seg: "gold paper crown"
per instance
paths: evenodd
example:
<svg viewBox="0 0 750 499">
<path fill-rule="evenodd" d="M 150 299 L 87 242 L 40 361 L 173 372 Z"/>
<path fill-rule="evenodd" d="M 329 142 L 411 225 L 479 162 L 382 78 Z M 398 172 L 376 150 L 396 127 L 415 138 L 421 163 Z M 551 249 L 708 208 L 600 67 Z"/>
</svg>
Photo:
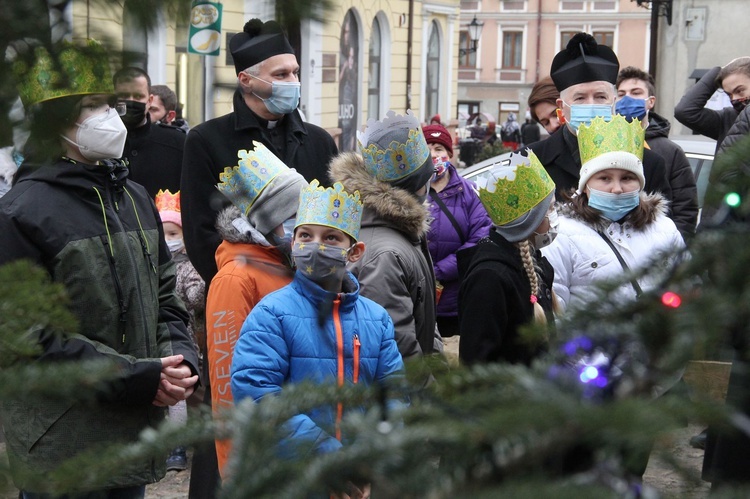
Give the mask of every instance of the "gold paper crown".
<svg viewBox="0 0 750 499">
<path fill-rule="evenodd" d="M 368 172 L 380 181 L 391 182 L 404 178 L 422 167 L 430 155 L 430 151 L 418 120 L 411 110 L 407 110 L 407 115 L 397 115 L 393 110 L 389 110 L 383 120 L 379 121 L 372 119 L 368 120 L 365 131 L 357 132 L 358 146 L 364 159 L 365 166 Z M 378 142 L 387 134 L 401 131 L 403 136 L 403 142 L 393 140 L 385 147 Z"/>
<path fill-rule="evenodd" d="M 479 197 L 495 226 L 502 226 L 518 218 L 529 211 L 545 199 L 555 188 L 555 184 L 534 153 L 528 150 L 528 158 L 519 153 L 511 155 L 509 164 L 494 167 L 489 171 L 486 187 L 479 187 Z"/>
<path fill-rule="evenodd" d="M 340 182 L 334 183 L 333 187 L 325 188 L 319 185 L 318 180 L 313 180 L 310 185 L 302 188 L 300 195 L 300 202 L 297 214 L 295 227 L 306 224 L 320 225 L 335 228 L 347 234 L 355 240 L 358 240 L 358 235 L 361 223 L 363 205 L 360 199 L 359 191 L 355 191 L 353 195 L 346 192 Z"/>
<path fill-rule="evenodd" d="M 254 150 L 249 151 L 243 150 L 238 151 L 239 165 L 232 167 L 226 167 L 220 175 L 220 182 L 217 187 L 234 205 L 240 209 L 242 214 L 247 216 L 252 206 L 265 188 L 274 181 L 277 176 L 289 170 L 287 166 L 260 142 L 253 141 Z"/>
<path fill-rule="evenodd" d="M 181 212 L 180 197 L 180 190 L 173 194 L 168 190 L 160 190 L 156 193 L 155 202 L 158 211 L 170 211 Z"/>
<path fill-rule="evenodd" d="M 107 53 L 99 43 L 93 40 L 88 40 L 86 46 L 77 46 L 67 43 L 61 46 L 56 58 L 58 64 L 53 63 L 53 59 L 44 47 L 39 46 L 34 49 L 32 61 L 21 56 L 13 63 L 13 70 L 19 82 L 18 91 L 24 105 L 28 106 L 56 98 L 77 95 L 104 94 L 114 94 L 113 86 Z"/>
<path fill-rule="evenodd" d="M 610 121 L 606 121 L 601 117 L 594 118 L 588 126 L 583 124 L 579 127 L 577 137 L 582 165 L 594 158 L 606 153 L 618 151 L 634 154 L 641 161 L 643 157 L 645 130 L 643 129 L 639 120 L 635 119 L 631 122 L 621 115 L 615 115 Z"/>
</svg>

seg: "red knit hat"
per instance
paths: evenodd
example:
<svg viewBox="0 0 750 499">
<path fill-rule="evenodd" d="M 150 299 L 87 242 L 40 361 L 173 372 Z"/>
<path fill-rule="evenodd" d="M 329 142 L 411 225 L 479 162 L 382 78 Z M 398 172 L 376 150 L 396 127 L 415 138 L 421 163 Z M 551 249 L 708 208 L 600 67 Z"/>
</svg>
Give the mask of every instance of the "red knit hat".
<svg viewBox="0 0 750 499">
<path fill-rule="evenodd" d="M 451 156 L 453 155 L 452 138 L 449 131 L 444 126 L 438 124 L 428 125 L 421 127 L 426 140 L 427 144 L 431 144 L 435 143 L 443 145 L 443 146 Z"/>
</svg>

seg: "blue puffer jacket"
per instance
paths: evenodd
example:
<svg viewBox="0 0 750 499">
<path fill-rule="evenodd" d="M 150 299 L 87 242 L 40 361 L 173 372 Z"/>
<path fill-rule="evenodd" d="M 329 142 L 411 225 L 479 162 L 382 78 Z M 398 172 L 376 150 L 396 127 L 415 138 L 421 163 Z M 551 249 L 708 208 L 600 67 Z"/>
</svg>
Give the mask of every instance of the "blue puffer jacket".
<svg viewBox="0 0 750 499">
<path fill-rule="evenodd" d="M 456 251 L 473 246 L 481 239 L 488 235 L 492 222 L 474 190 L 472 183 L 462 178 L 457 172 L 454 165 L 448 167 L 450 179 L 444 189 L 437 194 L 456 219 L 463 232 L 463 242 L 450 220 L 435 201 L 429 198 L 429 209 L 432 220 L 428 234 L 428 247 L 433 260 L 436 279 L 444 286 L 437 308 L 437 316 L 458 316 L 458 291 L 460 286 L 456 256 Z"/>
<path fill-rule="evenodd" d="M 298 272 L 291 283 L 261 300 L 251 312 L 242 327 L 233 357 L 231 386 L 235 404 L 249 397 L 256 401 L 269 394 L 280 392 L 284 384 L 308 381 L 319 383 L 375 383 L 403 370 L 403 362 L 395 341 L 392 321 L 384 308 L 365 297 L 359 296 L 359 285 L 352 273 L 347 273 L 344 280 L 344 292 L 337 295 L 326 291 Z M 342 444 L 334 437 L 337 420 L 335 408 L 329 406 L 307 414 L 299 414 L 290 419 L 285 426 L 284 447 L 291 443 L 309 443 L 316 452 L 330 452 L 339 449 Z M 324 326 L 318 327 L 319 310 L 329 309 Z M 344 380 L 337 380 L 338 367 L 343 361 Z M 343 358 L 338 356 L 338 346 L 343 342 Z M 336 325 L 340 325 L 341 336 L 337 338 Z"/>
</svg>

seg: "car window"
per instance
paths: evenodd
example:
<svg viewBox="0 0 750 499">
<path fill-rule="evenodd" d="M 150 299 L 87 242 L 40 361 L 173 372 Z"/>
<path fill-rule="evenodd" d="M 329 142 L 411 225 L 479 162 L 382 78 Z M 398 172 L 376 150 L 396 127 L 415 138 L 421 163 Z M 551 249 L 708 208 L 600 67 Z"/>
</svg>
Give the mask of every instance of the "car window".
<svg viewBox="0 0 750 499">
<path fill-rule="evenodd" d="M 697 170 L 694 170 L 698 195 L 698 201 L 699 207 L 702 207 L 705 195 L 709 182 L 710 171 L 713 163 L 713 159 L 701 159 Z"/>
</svg>

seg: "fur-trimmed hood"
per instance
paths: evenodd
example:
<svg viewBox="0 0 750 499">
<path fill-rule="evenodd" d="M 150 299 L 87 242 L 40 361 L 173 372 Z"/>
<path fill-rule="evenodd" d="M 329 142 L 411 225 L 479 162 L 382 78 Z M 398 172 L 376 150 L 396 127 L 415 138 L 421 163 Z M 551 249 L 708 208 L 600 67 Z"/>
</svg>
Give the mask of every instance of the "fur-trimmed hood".
<svg viewBox="0 0 750 499">
<path fill-rule="evenodd" d="M 364 205 L 362 227 L 383 224 L 415 238 L 423 237 L 429 229 L 429 211 L 427 205 L 421 202 L 413 195 L 405 190 L 375 179 L 366 170 L 362 156 L 355 153 L 342 153 L 332 160 L 329 170 L 329 176 L 333 182 L 341 182 L 347 192 L 359 191 L 361 199 Z"/>
<path fill-rule="evenodd" d="M 250 231 L 241 232 L 232 222 L 237 219 L 242 218 L 240 210 L 235 205 L 231 205 L 218 213 L 216 223 L 217 232 L 223 240 L 232 243 L 257 244 Z"/>
<path fill-rule="evenodd" d="M 641 190 L 639 208 L 630 213 L 625 220 L 632 222 L 635 228 L 640 228 L 653 222 L 661 215 L 667 215 L 669 211 L 668 207 L 669 203 L 660 193 L 648 193 Z M 603 216 L 596 210 L 587 206 L 581 209 L 579 204 L 573 202 L 562 203 L 559 209 L 561 214 L 565 216 L 582 222 L 590 226 L 595 230 L 604 230 L 613 222 Z"/>
</svg>

